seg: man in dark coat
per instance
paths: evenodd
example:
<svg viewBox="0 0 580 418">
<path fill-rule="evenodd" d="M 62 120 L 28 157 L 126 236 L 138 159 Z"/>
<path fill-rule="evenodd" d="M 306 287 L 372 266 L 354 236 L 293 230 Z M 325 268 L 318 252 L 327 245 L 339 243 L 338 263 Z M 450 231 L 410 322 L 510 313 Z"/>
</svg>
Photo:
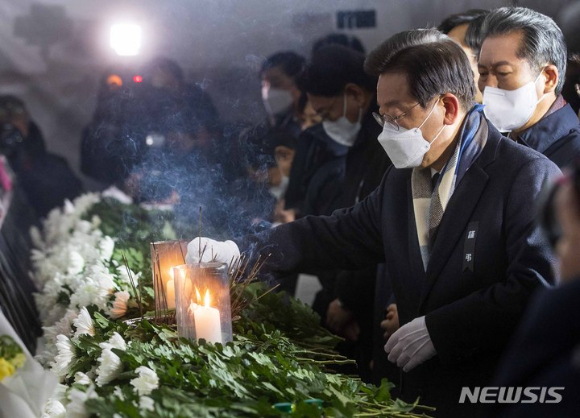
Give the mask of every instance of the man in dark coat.
<svg viewBox="0 0 580 418">
<path fill-rule="evenodd" d="M 188 250 L 188 262 L 196 262 L 196 248 L 207 245 L 222 257 L 229 258 L 240 249 L 258 254 L 272 254 L 265 269 L 276 274 L 306 269 L 325 268 L 356 269 L 384 261 L 387 276 L 392 280 L 401 326 L 390 338 L 385 348 L 390 360 L 404 370 L 400 397 L 409 402 L 421 396 L 421 403 L 437 407 L 435 415 L 443 417 L 475 417 L 484 414 L 480 404 L 458 403 L 462 387 L 489 386 L 498 359 L 521 318 L 532 292 L 553 282 L 552 254 L 534 221 L 534 204 L 544 182 L 561 172 L 552 162 L 537 152 L 506 139 L 486 120 L 479 105 L 473 106 L 475 88 L 469 62 L 461 48 L 449 40 L 405 48 L 378 61 L 375 70 L 379 76 L 377 96 L 384 128 L 378 139 L 393 163 L 376 191 L 354 207 L 337 211 L 328 217 L 307 217 L 260 234 L 239 240 L 240 247 L 231 241 L 220 243 L 208 239 L 191 241 Z"/>
<path fill-rule="evenodd" d="M 481 49 L 478 66 L 480 75 L 479 87 L 483 94 L 486 115 L 501 132 L 509 132 L 510 138 L 545 155 L 561 168 L 567 165 L 580 154 L 580 125 L 577 115 L 561 95 L 566 71 L 567 55 L 566 46 L 562 32 L 552 19 L 538 12 L 520 7 L 503 7 L 490 12 L 483 24 L 484 39 Z"/>
<path fill-rule="evenodd" d="M 309 130 L 322 129 L 318 137 L 325 136 L 333 141 L 336 147 L 344 147 L 345 154 L 336 156 L 318 167 L 309 179 L 302 215 L 330 215 L 334 210 L 351 206 L 362 200 L 377 188 L 390 162 L 377 140 L 381 128 L 374 119 L 373 112 L 379 111 L 376 102 L 376 78 L 364 72 L 364 55 L 358 52 L 340 45 L 329 45 L 315 51 L 299 81 L 307 95 L 313 110 L 324 119 L 321 124 Z M 324 289 L 317 294 L 313 307 L 323 318 L 323 323 L 336 333 L 347 338 L 349 342 L 341 346 L 341 352 L 357 360 L 358 369 L 354 371 L 367 380 L 370 374 L 369 366 L 372 354 L 373 294 L 377 272 L 376 265 L 369 265 L 364 270 L 319 272 L 318 277 Z M 312 148 L 318 147 L 313 143 Z"/>
</svg>

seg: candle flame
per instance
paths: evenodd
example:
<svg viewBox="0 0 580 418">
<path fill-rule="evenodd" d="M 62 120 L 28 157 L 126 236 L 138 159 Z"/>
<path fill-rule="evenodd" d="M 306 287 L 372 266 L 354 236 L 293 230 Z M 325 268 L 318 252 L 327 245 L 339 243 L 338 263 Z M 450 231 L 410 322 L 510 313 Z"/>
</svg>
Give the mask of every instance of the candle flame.
<svg viewBox="0 0 580 418">
<path fill-rule="evenodd" d="M 208 307 L 212 306 L 211 305 L 211 298 L 209 290 L 207 288 L 203 299 L 203 306 Z M 195 289 L 197 301 L 197 304 L 200 305 L 202 304 L 202 298 L 198 288 L 196 285 Z"/>
</svg>

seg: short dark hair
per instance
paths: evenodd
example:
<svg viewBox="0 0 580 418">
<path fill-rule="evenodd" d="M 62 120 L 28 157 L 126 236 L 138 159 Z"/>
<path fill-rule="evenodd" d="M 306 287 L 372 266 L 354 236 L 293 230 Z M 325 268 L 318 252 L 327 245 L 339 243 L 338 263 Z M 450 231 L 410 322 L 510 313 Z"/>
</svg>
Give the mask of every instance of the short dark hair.
<svg viewBox="0 0 580 418">
<path fill-rule="evenodd" d="M 295 80 L 298 75 L 303 71 L 306 61 L 304 57 L 292 51 L 282 51 L 269 56 L 262 64 L 259 75 L 262 76 L 265 71 L 269 69 L 278 67 L 289 77 Z"/>
<path fill-rule="evenodd" d="M 349 35 L 341 33 L 331 33 L 317 40 L 313 44 L 311 53 L 314 54 L 318 50 L 323 47 L 330 45 L 342 45 L 346 47 L 354 50 L 365 55 L 366 51 L 362 43 L 359 38 L 353 35 Z"/>
<path fill-rule="evenodd" d="M 518 57 L 527 60 L 534 70 L 539 72 L 547 63 L 555 65 L 559 73 L 559 78 L 555 93 L 560 94 L 563 86 L 566 72 L 567 51 L 563 33 L 553 20 L 549 17 L 533 10 L 521 7 L 504 7 L 491 11 L 487 16 L 483 25 L 484 39 L 518 32 L 523 32 L 523 39 L 517 53 Z"/>
<path fill-rule="evenodd" d="M 467 46 L 471 49 L 476 56 L 478 56 L 481 49 L 481 44 L 483 43 L 484 35 L 482 28 L 483 28 L 483 23 L 486 17 L 489 12 L 484 12 L 486 13 L 479 16 L 472 20 L 469 24 L 466 32 L 464 41 Z"/>
<path fill-rule="evenodd" d="M 447 34 L 456 27 L 464 24 L 468 24 L 475 19 L 483 15 L 486 15 L 490 11 L 482 9 L 471 9 L 464 12 L 451 15 L 446 18 L 442 21 L 438 27 L 438 30 L 445 34 Z"/>
<path fill-rule="evenodd" d="M 304 72 L 299 79 L 299 85 L 302 90 L 313 95 L 330 97 L 339 95 L 348 83 L 353 83 L 368 91 L 375 91 L 377 82 L 376 78 L 364 72 L 364 55 L 349 48 L 339 45 L 330 45 L 321 48 L 314 53 Z"/>
<path fill-rule="evenodd" d="M 401 50 L 410 46 L 418 45 L 433 42 L 444 40 L 449 40 L 449 38 L 438 30 L 434 28 L 409 30 L 397 33 L 385 41 L 377 47 L 373 49 L 365 61 L 365 70 L 367 73 L 377 77 L 384 72 L 384 69 L 394 55 Z"/>
<path fill-rule="evenodd" d="M 462 48 L 457 44 L 446 37 L 448 39 L 410 46 L 401 49 L 386 60 L 381 61 L 380 73 L 402 73 L 407 79 L 410 93 L 424 109 L 433 97 L 447 93 L 451 93 L 456 96 L 464 110 L 468 110 L 473 104 L 475 93 L 475 87 L 472 70 L 468 59 Z M 396 41 L 397 34 L 393 37 Z"/>
</svg>

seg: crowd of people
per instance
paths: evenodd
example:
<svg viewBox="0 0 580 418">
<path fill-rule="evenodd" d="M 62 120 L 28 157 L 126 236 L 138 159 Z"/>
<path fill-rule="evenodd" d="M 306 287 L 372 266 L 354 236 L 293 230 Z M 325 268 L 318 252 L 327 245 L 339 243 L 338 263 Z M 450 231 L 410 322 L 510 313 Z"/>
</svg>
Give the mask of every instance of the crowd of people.
<svg viewBox="0 0 580 418">
<path fill-rule="evenodd" d="M 313 52 L 297 81 L 315 115 L 323 120 L 299 134 L 284 205 L 293 211 L 295 221 L 226 242 L 197 237 L 189 244 L 189 262 L 198 261 L 199 245 L 223 255 L 223 262 L 241 252 L 269 257 L 264 270 L 278 279 L 300 272 L 315 272 L 324 286 L 314 305 L 325 325 L 346 338 L 344 351 L 358 360 L 358 373 L 365 379 L 389 378 L 397 384 L 395 396 L 437 407 L 436 417 L 510 416 L 573 416 L 578 410 L 578 334 L 563 323 L 576 316 L 572 302 L 575 293 L 574 278 L 579 275 L 576 239 L 580 197 L 576 180 L 580 147 L 578 114 L 568 102 L 577 103 L 577 78 L 566 79 L 568 59 L 564 35 L 551 18 L 526 8 L 506 7 L 490 11 L 474 10 L 447 18 L 438 29 L 408 30 L 392 36 L 365 56 L 347 46 L 327 45 Z M 545 187 L 559 177 L 561 184 L 547 206 L 552 234 L 542 233 L 535 213 Z M 485 409 L 494 392 L 502 394 L 495 412 Z M 544 404 L 546 392 L 563 390 L 562 396 Z M 467 395 L 484 388 L 485 397 L 466 402 Z M 519 401 L 538 387 L 545 394 Z M 554 292 L 560 278 L 571 282 Z M 576 175 L 561 178 L 568 166 Z"/>
<path fill-rule="evenodd" d="M 199 245 L 211 247 L 226 263 L 241 252 L 269 256 L 262 274 L 282 283 L 282 288 L 292 294 L 298 273 L 315 273 L 322 287 L 312 304 L 325 327 L 345 338 L 338 350 L 357 361 L 355 372 L 366 381 L 378 382 L 386 376 L 397 385 L 392 395 L 436 407 L 436 417 L 477 417 L 489 413 L 481 403 L 459 402 L 463 388 L 502 387 L 565 387 L 561 404 L 513 403 L 499 405 L 493 416 L 571 416 L 580 406 L 574 392 L 580 385 L 580 342 L 574 305 L 580 271 L 580 121 L 580 58 L 568 52 L 562 31 L 551 18 L 525 7 L 505 7 L 493 10 L 473 10 L 447 17 L 438 28 L 416 29 L 395 34 L 367 54 L 360 40 L 348 35 L 332 34 L 314 42 L 309 58 L 287 50 L 266 57 L 258 73 L 266 119 L 258 125 L 224 123 L 207 93 L 197 84 L 188 83 L 178 63 L 161 57 L 146 64 L 142 82 L 126 85 L 108 73 L 101 82 L 96 112 L 82 135 L 81 172 L 102 184 L 117 186 L 139 203 L 171 206 L 180 222 L 195 223 L 202 206 L 207 237 L 191 241 L 188 259 L 195 262 Z M 39 217 L 82 191 L 81 183 L 63 159 L 47 152 L 43 136 L 18 97 L 2 96 L 0 100 L 1 148 Z M 536 211 L 546 186 L 556 179 L 561 179 L 545 203 L 541 224 Z M 553 291 L 561 278 L 565 284 Z"/>
</svg>

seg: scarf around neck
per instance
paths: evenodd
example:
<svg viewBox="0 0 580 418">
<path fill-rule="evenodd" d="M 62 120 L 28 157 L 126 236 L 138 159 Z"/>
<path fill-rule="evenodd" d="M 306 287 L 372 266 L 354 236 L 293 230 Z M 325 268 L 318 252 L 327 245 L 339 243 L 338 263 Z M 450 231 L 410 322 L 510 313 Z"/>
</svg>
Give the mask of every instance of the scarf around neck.
<svg viewBox="0 0 580 418">
<path fill-rule="evenodd" d="M 425 271 L 429 262 L 430 253 L 436 238 L 437 230 L 450 199 L 457 186 L 466 172 L 481 153 L 487 140 L 488 131 L 486 122 L 484 118 L 482 105 L 475 105 L 467 114 L 459 135 L 459 139 L 452 155 L 441 171 L 439 178 L 434 187 L 432 187 L 430 168 L 424 168 L 418 167 L 413 169 L 411 179 L 412 195 L 416 226 L 423 264 Z"/>
</svg>

